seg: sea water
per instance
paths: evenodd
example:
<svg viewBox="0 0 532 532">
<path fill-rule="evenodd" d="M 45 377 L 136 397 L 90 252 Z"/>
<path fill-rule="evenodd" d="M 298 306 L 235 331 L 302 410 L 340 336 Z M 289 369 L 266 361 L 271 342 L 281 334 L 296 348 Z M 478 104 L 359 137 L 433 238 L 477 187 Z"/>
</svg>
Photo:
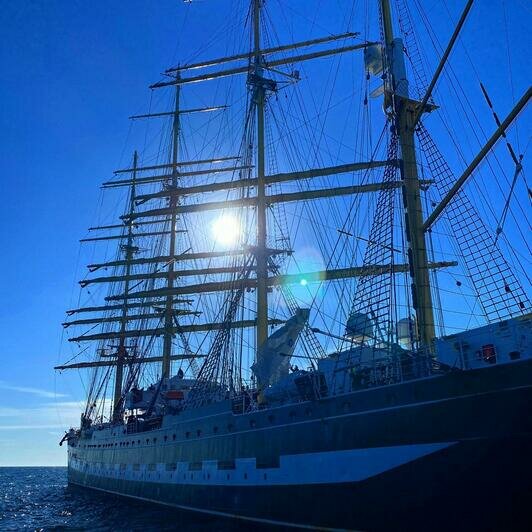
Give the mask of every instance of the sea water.
<svg viewBox="0 0 532 532">
<path fill-rule="evenodd" d="M 204 516 L 195 513 L 175 511 L 163 506 L 151 505 L 67 485 L 67 469 L 63 467 L 0 467 L 0 531 L 32 530 L 45 531 L 72 531 L 79 530 L 102 531 L 168 531 L 172 530 L 189 531 L 215 531 L 248 530 L 251 525 L 254 530 L 259 530 L 255 525 L 228 520 Z"/>
</svg>

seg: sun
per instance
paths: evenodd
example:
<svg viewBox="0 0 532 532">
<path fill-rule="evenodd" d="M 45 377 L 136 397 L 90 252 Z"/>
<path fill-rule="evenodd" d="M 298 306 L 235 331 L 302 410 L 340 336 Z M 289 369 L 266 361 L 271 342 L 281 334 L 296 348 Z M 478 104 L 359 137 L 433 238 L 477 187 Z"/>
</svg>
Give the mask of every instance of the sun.
<svg viewBox="0 0 532 532">
<path fill-rule="evenodd" d="M 213 221 L 211 226 L 212 234 L 216 242 L 222 245 L 227 246 L 232 245 L 237 243 L 240 237 L 241 231 L 239 220 L 235 217 L 230 215 L 222 215 Z"/>
</svg>

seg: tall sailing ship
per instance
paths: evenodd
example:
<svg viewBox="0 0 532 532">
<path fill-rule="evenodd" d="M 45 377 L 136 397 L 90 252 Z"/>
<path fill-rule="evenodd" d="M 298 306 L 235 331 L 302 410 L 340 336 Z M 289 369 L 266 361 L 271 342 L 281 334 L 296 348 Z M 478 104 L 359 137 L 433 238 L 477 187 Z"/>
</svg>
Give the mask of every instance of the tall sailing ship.
<svg viewBox="0 0 532 532">
<path fill-rule="evenodd" d="M 492 135 L 458 179 L 430 135 L 432 116 L 444 112 L 432 95 L 473 3 L 467 4 L 429 82 L 407 0 L 369 2 L 379 27 L 333 35 L 293 43 L 277 42 L 271 23 L 280 8 L 252 0 L 242 22 L 250 44 L 225 57 L 184 63 L 170 69 L 150 88 L 171 95 L 172 107 L 132 117 L 135 122 L 163 124 L 157 145 L 151 140 L 102 188 L 126 204 L 116 222 L 98 225 L 86 241 L 118 245 L 112 256 L 89 265 L 89 275 L 81 281 L 83 306 L 68 311 L 64 326 L 78 358 L 55 369 L 91 369 L 88 396 L 80 427 L 68 430 L 68 483 L 171 507 L 265 523 L 326 528 L 384 528 L 456 525 L 495 523 L 511 512 L 525 514 L 532 483 L 532 368 L 530 303 L 522 283 L 524 277 L 506 227 L 520 205 L 517 195 L 524 165 L 505 133 L 532 96 L 529 88 L 503 120 L 499 120 L 483 84 L 481 90 L 495 118 Z M 506 141 L 503 166 L 515 176 L 502 185 L 504 212 L 494 232 L 463 186 L 502 136 Z M 334 108 L 332 97 L 336 83 L 346 87 L 356 79 L 358 86 Z M 328 135 L 323 114 L 332 113 L 338 134 Z M 307 111 L 313 90 L 327 105 Z M 302 84 L 311 88 L 301 97 Z"/>
</svg>

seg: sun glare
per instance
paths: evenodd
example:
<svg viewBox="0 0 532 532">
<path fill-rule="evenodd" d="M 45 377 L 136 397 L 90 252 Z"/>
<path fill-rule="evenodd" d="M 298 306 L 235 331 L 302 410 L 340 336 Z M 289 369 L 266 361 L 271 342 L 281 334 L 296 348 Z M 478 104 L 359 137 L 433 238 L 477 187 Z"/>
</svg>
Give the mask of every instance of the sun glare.
<svg viewBox="0 0 532 532">
<path fill-rule="evenodd" d="M 226 215 L 222 215 L 213 222 L 211 227 L 213 236 L 216 242 L 226 246 L 238 243 L 240 235 L 240 225 L 238 220 L 234 216 Z"/>
</svg>

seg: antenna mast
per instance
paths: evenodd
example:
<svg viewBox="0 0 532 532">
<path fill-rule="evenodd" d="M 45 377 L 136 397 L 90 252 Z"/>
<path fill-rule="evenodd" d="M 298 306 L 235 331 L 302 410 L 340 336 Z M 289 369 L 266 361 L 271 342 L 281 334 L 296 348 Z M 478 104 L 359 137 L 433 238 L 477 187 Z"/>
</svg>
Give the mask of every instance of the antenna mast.
<svg viewBox="0 0 532 532">
<path fill-rule="evenodd" d="M 414 133 L 419 103 L 409 98 L 408 85 L 404 60 L 404 49 L 402 40 L 393 36 L 393 24 L 389 0 L 380 0 L 385 44 L 385 62 L 388 74 L 386 87 L 390 97 L 395 129 L 398 136 L 401 150 L 401 171 L 403 202 L 405 213 L 405 231 L 408 244 L 408 259 L 410 268 L 412 299 L 416 315 L 419 340 L 422 345 L 429 346 L 435 337 L 435 328 L 426 244 L 423 226 L 423 216 L 414 140 Z"/>
</svg>

